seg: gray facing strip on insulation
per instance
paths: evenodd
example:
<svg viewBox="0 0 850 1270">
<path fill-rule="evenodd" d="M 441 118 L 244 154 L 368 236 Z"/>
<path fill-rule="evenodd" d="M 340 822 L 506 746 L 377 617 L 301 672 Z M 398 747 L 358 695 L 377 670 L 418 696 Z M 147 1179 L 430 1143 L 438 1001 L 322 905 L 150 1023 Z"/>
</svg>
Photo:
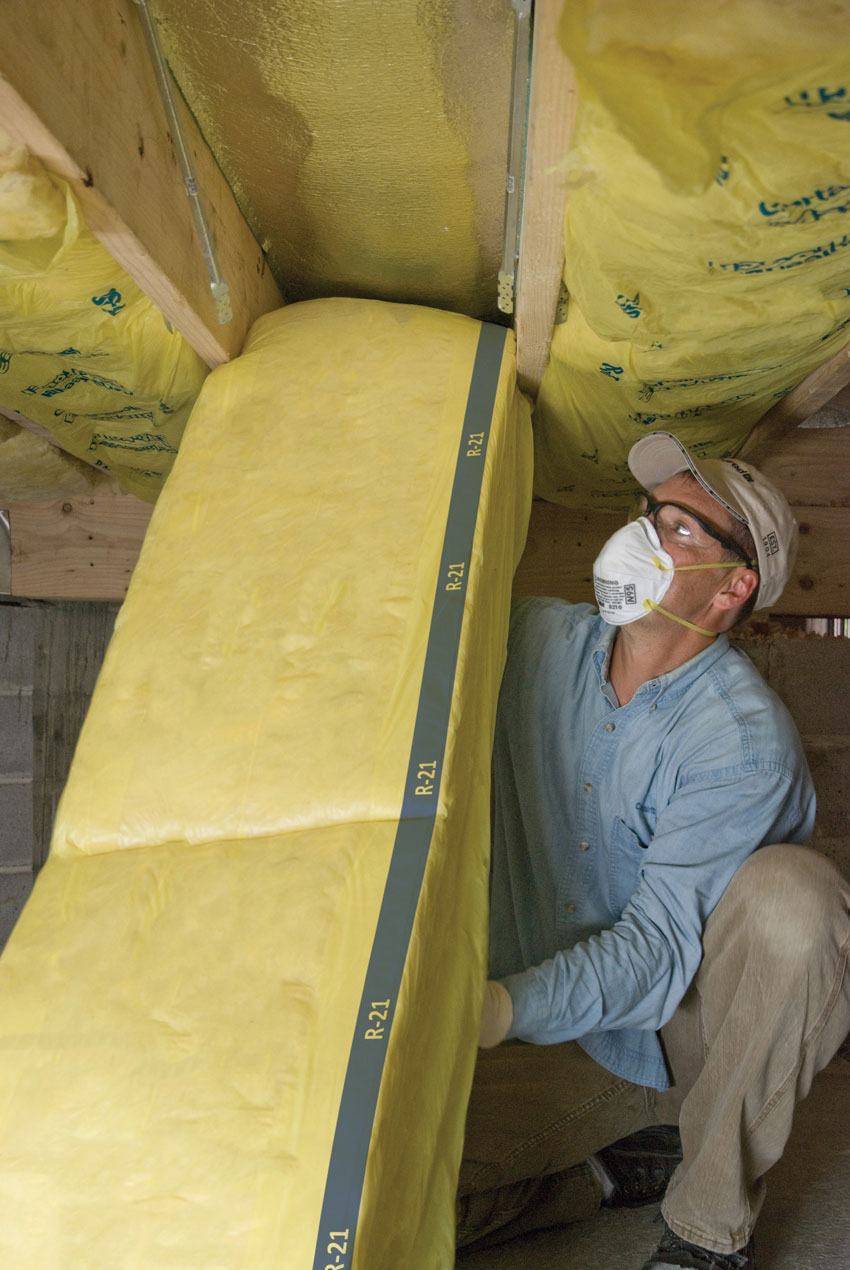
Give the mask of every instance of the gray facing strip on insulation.
<svg viewBox="0 0 850 1270">
<path fill-rule="evenodd" d="M 387 1048 L 435 821 L 464 610 L 464 604 L 485 461 L 506 335 L 505 328 L 482 322 L 462 428 L 429 633 L 401 812 L 368 966 L 344 1084 L 329 1166 L 312 1270 L 350 1270 L 370 1141 Z"/>
</svg>

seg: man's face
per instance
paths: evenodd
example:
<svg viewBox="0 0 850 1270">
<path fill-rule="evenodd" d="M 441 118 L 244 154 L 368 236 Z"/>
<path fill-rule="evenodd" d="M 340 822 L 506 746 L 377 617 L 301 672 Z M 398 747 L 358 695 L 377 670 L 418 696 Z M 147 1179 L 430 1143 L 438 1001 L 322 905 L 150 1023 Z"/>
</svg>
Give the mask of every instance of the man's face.
<svg viewBox="0 0 850 1270">
<path fill-rule="evenodd" d="M 704 565 L 722 561 L 725 554 L 724 547 L 686 516 L 678 516 L 675 508 L 665 508 L 653 519 L 663 548 L 671 557 L 675 566 Z M 683 475 L 676 475 L 652 490 L 652 500 L 658 503 L 671 501 L 694 513 L 711 528 L 728 537 L 734 523 L 731 514 L 696 482 Z M 701 569 L 685 572 L 676 572 L 664 603 L 681 616 L 689 617 L 692 612 L 702 612 L 718 589 L 727 581 L 733 570 L 727 568 L 723 570 Z"/>
</svg>

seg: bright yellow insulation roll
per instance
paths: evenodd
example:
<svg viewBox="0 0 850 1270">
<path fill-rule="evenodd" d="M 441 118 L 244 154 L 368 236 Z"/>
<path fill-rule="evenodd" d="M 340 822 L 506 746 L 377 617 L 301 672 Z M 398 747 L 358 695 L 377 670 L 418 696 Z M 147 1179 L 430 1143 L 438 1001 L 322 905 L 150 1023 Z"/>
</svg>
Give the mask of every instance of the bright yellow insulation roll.
<svg viewBox="0 0 850 1270">
<path fill-rule="evenodd" d="M 582 102 L 573 149 L 567 159 L 570 187 L 566 218 L 564 282 L 569 298 L 564 324 L 557 325 L 536 411 L 537 489 L 544 497 L 576 506 L 624 508 L 635 486 L 625 459 L 631 444 L 654 427 L 674 431 L 696 454 L 723 458 L 735 453 L 756 421 L 782 396 L 849 341 L 850 325 L 850 59 L 844 7 L 825 0 L 792 0 L 779 6 L 762 0 L 726 0 L 714 6 L 689 6 L 670 0 L 639 6 L 628 0 L 575 0 L 564 7 L 560 35 L 575 66 Z"/>
<path fill-rule="evenodd" d="M 65 450 L 105 473 L 111 473 L 124 491 L 154 502 L 172 466 L 188 416 L 208 369 L 86 226 L 70 187 L 0 131 L 0 406 L 23 415 L 49 430 Z"/>
<path fill-rule="evenodd" d="M 0 962 L 0 1261 L 5 1269 L 200 1270 L 447 1268 L 453 1266 L 454 1194 L 486 962 L 489 752 L 505 645 L 510 586 L 530 510 L 529 407 L 516 390 L 512 334 L 458 315 L 376 302 L 324 300 L 289 307 L 256 323 L 243 355 L 207 379 L 151 526 L 99 680 L 57 819 L 52 852 Z M 373 1127 L 366 1088 L 381 1081 Z M 362 1162 L 346 1165 L 361 1133 Z"/>
</svg>

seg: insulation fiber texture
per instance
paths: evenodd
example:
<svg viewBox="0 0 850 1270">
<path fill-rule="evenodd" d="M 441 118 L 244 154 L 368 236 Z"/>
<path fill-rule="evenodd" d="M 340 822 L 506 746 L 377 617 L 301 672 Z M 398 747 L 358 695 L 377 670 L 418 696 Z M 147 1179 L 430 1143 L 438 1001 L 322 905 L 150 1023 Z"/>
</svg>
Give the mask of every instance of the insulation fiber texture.
<svg viewBox="0 0 850 1270">
<path fill-rule="evenodd" d="M 320 299 L 265 316 L 254 326 L 242 356 L 208 376 L 171 476 L 159 501 L 97 685 L 58 815 L 52 851 L 0 962 L 0 1261 L 6 1270 L 86 1265 L 86 1270 L 312 1269 L 331 1147 L 369 957 L 400 817 L 452 488 L 480 326 L 466 317 L 379 302 Z M 512 336 L 507 334 L 484 464 L 436 814 L 391 1033 L 366 1169 L 357 1238 L 345 1270 L 453 1267 L 454 1198 L 485 970 L 489 840 L 489 753 L 505 648 L 511 577 L 525 538 L 531 483 L 529 408 L 516 389 Z"/>
<path fill-rule="evenodd" d="M 733 0 L 708 7 L 579 0 L 565 7 L 560 36 L 575 66 L 582 99 L 574 147 L 566 160 L 571 185 L 565 229 L 565 320 L 556 327 L 537 412 L 537 489 L 543 497 L 575 506 L 622 509 L 635 489 L 625 458 L 632 442 L 657 427 L 674 432 L 700 456 L 729 457 L 737 451 L 753 424 L 784 394 L 846 343 L 850 329 L 850 57 L 843 4 Z"/>
<path fill-rule="evenodd" d="M 63 497 L 76 497 L 88 494 L 117 492 L 117 484 L 106 474 L 62 451 L 45 439 L 0 416 L 0 508 L 18 502 L 38 502 Z"/>
<path fill-rule="evenodd" d="M 0 407 L 18 412 L 49 430 L 65 450 L 115 478 L 123 491 L 154 502 L 171 468 L 188 416 L 208 369 L 83 223 L 79 207 L 67 183 L 47 172 L 23 147 L 15 146 L 0 131 Z"/>
<path fill-rule="evenodd" d="M 289 0 L 153 0 L 162 42 L 182 91 L 289 301 L 341 294 L 432 305 L 484 318 L 497 316 L 498 273 L 501 265 L 514 21 L 511 3 L 501 0 L 419 0 L 415 3 L 377 4 L 370 0 L 318 4 Z"/>
</svg>

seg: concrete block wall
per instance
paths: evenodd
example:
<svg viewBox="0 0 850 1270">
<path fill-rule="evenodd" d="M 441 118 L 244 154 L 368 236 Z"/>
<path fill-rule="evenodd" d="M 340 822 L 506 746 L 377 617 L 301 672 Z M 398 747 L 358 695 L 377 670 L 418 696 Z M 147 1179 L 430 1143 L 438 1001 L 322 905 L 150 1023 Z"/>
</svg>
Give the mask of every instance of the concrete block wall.
<svg viewBox="0 0 850 1270">
<path fill-rule="evenodd" d="M 56 808 L 114 622 L 117 605 L 101 603 L 29 603 L 0 600 L 0 948 L 4 944 L 31 889 L 35 874 L 46 857 Z"/>
<path fill-rule="evenodd" d="M 15 622 L 2 620 L 8 606 L 0 607 L 0 945 L 5 942 L 32 887 L 34 854 L 33 757 L 33 733 L 32 710 L 35 652 L 33 611 L 21 609 Z"/>
</svg>

